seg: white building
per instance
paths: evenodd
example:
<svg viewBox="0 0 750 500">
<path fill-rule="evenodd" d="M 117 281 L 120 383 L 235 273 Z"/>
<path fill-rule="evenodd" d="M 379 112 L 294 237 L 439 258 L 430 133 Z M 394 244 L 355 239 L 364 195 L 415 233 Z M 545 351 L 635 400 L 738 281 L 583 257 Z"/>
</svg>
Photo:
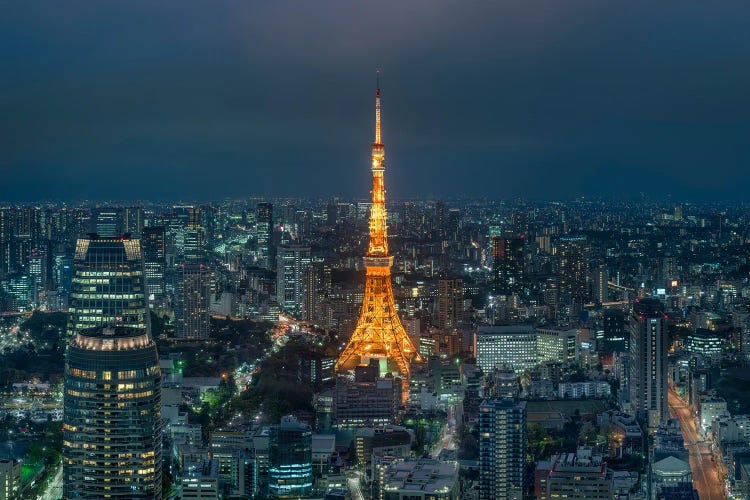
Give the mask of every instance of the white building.
<svg viewBox="0 0 750 500">
<path fill-rule="evenodd" d="M 609 383 L 604 381 L 588 381 L 584 382 L 563 382 L 559 384 L 558 392 L 560 398 L 570 398 L 574 399 L 587 398 L 602 398 L 609 397 L 611 393 L 611 388 Z"/>
<path fill-rule="evenodd" d="M 709 396 L 702 397 L 699 406 L 699 412 L 701 421 L 701 425 L 704 431 L 710 428 L 714 421 L 723 416 L 728 416 L 727 404 L 725 400 L 721 398 Z"/>
<path fill-rule="evenodd" d="M 551 361 L 549 360 L 567 362 L 576 360 L 578 353 L 577 343 L 578 329 L 568 329 L 566 330 L 543 328 L 536 329 L 537 343 L 537 356 L 538 362 Z"/>
<path fill-rule="evenodd" d="M 491 372 L 494 368 L 506 365 L 512 366 L 516 373 L 521 373 L 537 365 L 537 334 L 530 325 L 509 325 L 507 326 L 481 326 L 475 334 L 474 347 L 478 364 L 485 373 Z"/>
</svg>

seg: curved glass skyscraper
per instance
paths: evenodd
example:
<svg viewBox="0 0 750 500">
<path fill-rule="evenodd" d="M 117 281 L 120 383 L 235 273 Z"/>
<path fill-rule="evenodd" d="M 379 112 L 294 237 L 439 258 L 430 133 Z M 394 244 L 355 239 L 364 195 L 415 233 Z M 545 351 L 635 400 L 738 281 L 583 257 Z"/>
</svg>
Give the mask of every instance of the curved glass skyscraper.
<svg viewBox="0 0 750 500">
<path fill-rule="evenodd" d="M 122 327 L 99 327 L 78 332 L 68 346 L 65 369 L 63 453 L 64 498 L 71 499 L 127 498 L 132 499 L 161 498 L 161 445 L 161 377 L 156 346 L 147 330 Z"/>
<path fill-rule="evenodd" d="M 161 432 L 161 378 L 157 350 L 150 333 L 142 254 L 139 240 L 127 237 L 103 237 L 93 234 L 77 240 L 68 333 L 71 338 L 66 355 L 64 397 L 63 467 L 64 497 L 86 499 L 113 498 L 142 499 L 161 498 L 162 437 Z"/>
</svg>

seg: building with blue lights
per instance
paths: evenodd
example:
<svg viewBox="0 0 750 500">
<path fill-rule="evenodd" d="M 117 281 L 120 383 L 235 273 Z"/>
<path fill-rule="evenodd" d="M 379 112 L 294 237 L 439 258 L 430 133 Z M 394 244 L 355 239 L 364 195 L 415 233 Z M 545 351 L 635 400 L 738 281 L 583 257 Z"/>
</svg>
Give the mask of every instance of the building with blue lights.
<svg viewBox="0 0 750 500">
<path fill-rule="evenodd" d="M 282 417 L 280 425 L 271 426 L 269 444 L 269 465 L 268 474 L 270 498 L 303 498 L 309 496 L 312 492 L 313 481 L 312 460 L 312 432 L 310 426 L 301 423 L 291 416 Z"/>
</svg>

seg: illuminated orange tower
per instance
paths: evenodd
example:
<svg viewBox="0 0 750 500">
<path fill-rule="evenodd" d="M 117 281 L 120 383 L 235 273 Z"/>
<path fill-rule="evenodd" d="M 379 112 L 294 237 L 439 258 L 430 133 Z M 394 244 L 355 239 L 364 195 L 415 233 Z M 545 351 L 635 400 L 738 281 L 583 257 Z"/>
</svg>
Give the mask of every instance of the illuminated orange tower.
<svg viewBox="0 0 750 500">
<path fill-rule="evenodd" d="M 375 140 L 372 146 L 372 163 L 371 167 L 373 176 L 372 201 L 369 225 L 370 240 L 368 250 L 364 259 L 366 270 L 366 282 L 363 302 L 358 322 L 350 340 L 338 360 L 336 366 L 337 371 L 353 370 L 357 365 L 367 363 L 372 359 L 380 359 L 388 364 L 387 371 L 395 372 L 408 379 L 411 359 L 419 357 L 414 345 L 404 328 L 396 311 L 393 294 L 390 271 L 393 264 L 393 257 L 388 254 L 387 226 L 385 200 L 384 175 L 385 166 L 384 157 L 384 146 L 381 140 L 381 120 L 380 90 L 378 84 L 376 92 Z"/>
</svg>

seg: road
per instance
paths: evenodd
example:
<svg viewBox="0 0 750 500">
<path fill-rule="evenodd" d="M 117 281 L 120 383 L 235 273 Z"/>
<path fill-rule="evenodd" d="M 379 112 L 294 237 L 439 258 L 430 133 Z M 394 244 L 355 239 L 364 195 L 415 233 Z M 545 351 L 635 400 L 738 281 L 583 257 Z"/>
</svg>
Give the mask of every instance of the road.
<svg viewBox="0 0 750 500">
<path fill-rule="evenodd" d="M 717 465 L 711 458 L 712 454 L 710 443 L 703 440 L 696 427 L 695 420 L 692 416 L 690 410 L 674 391 L 670 389 L 668 397 L 670 416 L 678 419 L 686 447 L 689 451 L 689 460 L 693 478 L 693 485 L 698 492 L 700 500 L 721 500 L 725 499 L 723 484 Z"/>
<path fill-rule="evenodd" d="M 62 465 L 59 465 L 55 475 L 46 487 L 44 491 L 39 498 L 42 500 L 57 500 L 62 499 Z"/>
<path fill-rule="evenodd" d="M 352 474 L 347 474 L 347 484 L 353 500 L 364 500 L 364 496 L 361 487 L 361 476 L 359 472 L 352 471 Z"/>
</svg>

